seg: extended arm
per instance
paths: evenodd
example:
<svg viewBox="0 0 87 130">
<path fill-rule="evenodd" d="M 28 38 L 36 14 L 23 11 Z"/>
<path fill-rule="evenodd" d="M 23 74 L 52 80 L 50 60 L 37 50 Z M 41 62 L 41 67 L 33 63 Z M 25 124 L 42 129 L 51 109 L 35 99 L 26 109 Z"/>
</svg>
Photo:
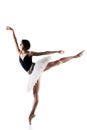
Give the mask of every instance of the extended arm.
<svg viewBox="0 0 87 130">
<path fill-rule="evenodd" d="M 58 51 L 51 51 L 39 52 L 31 52 L 31 55 L 34 56 L 47 55 L 55 53 L 58 53 L 63 54 L 65 52 L 61 50 Z"/>
<path fill-rule="evenodd" d="M 7 25 L 6 30 L 11 30 L 13 34 L 13 37 L 15 42 L 16 48 L 18 53 L 20 53 L 20 51 L 17 40 L 16 35 L 15 37 L 15 33 L 13 29 L 14 28 L 12 28 L 8 26 Z"/>
</svg>

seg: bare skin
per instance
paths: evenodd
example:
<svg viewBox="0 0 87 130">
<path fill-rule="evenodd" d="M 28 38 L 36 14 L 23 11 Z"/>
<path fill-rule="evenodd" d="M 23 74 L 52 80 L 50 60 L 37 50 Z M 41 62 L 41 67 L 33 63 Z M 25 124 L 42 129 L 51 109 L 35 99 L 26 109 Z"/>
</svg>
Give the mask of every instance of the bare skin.
<svg viewBox="0 0 87 130">
<path fill-rule="evenodd" d="M 12 28 L 8 26 L 7 25 L 6 30 L 11 30 L 13 34 L 13 36 L 15 43 L 16 49 L 18 53 L 19 57 L 20 56 L 23 60 L 24 58 L 27 54 L 32 57 L 34 56 L 47 55 L 57 53 L 63 54 L 65 52 L 62 50 L 56 51 L 52 51 L 38 52 L 29 51 L 25 49 L 22 43 L 20 45 L 20 49 L 17 42 L 17 37 L 16 39 L 15 33 L 13 29 L 14 28 Z M 29 123 L 31 126 L 31 122 L 32 120 L 35 116 L 35 111 L 38 104 L 39 99 L 38 92 L 39 94 L 40 83 L 40 79 L 39 79 L 36 84 L 33 88 L 33 92 L 34 100 L 33 104 L 32 109 L 29 116 Z M 64 57 L 55 61 L 51 62 L 50 61 L 44 71 L 46 71 L 52 68 L 53 67 L 57 66 L 63 63 L 70 61 L 70 60 L 78 58 L 82 56 L 84 52 L 85 51 L 81 51 L 81 52 L 73 56 Z"/>
<path fill-rule="evenodd" d="M 39 98 L 39 94 L 38 96 L 40 84 L 40 79 L 39 79 L 36 84 L 33 88 L 33 91 L 34 101 L 31 112 L 30 111 L 29 119 L 29 123 L 31 126 L 31 121 L 35 116 L 35 111 L 38 104 Z"/>
</svg>

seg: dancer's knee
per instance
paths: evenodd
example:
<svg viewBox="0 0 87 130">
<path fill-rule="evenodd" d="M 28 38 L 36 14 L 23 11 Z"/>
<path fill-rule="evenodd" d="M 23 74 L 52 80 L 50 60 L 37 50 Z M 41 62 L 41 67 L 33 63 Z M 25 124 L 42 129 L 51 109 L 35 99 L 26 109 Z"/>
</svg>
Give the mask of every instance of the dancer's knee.
<svg viewBox="0 0 87 130">
<path fill-rule="evenodd" d="M 38 91 L 36 90 L 34 90 L 33 93 L 34 98 L 38 101 L 38 96 L 39 98 L 38 94 Z"/>
</svg>

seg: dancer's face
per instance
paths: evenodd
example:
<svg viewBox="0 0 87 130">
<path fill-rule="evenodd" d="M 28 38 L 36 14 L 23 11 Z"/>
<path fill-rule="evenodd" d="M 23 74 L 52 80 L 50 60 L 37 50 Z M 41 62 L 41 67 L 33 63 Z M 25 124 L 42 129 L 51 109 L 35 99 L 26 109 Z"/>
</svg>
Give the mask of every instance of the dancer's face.
<svg viewBox="0 0 87 130">
<path fill-rule="evenodd" d="M 24 46 L 22 42 L 20 45 L 21 50 L 25 49 L 24 48 Z"/>
</svg>

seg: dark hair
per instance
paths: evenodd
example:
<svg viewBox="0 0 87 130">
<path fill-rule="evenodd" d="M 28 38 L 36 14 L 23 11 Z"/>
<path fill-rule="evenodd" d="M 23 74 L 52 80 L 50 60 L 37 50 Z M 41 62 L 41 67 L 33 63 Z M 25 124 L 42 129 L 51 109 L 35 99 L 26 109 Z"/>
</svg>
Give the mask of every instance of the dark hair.
<svg viewBox="0 0 87 130">
<path fill-rule="evenodd" d="M 25 49 L 28 50 L 29 49 L 31 45 L 30 46 L 30 41 L 26 40 L 27 39 L 22 39 L 22 44 L 23 44 Z"/>
</svg>

